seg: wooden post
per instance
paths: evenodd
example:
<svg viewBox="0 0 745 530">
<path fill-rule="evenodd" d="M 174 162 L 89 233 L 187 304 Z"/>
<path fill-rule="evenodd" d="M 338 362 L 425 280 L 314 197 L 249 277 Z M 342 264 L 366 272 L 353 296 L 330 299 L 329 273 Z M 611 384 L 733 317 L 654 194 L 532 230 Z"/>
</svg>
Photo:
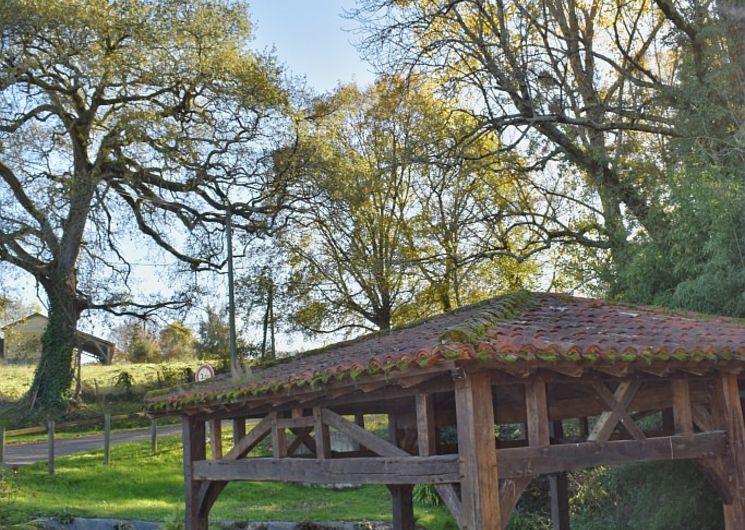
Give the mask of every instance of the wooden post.
<svg viewBox="0 0 745 530">
<path fill-rule="evenodd" d="M 414 518 L 412 493 L 413 489 L 413 485 L 388 485 L 392 500 L 393 524 L 393 530 L 415 530 L 415 522 Z"/>
<path fill-rule="evenodd" d="M 5 459 L 5 429 L 4 427 L 0 427 L 0 466 L 4 465 Z"/>
<path fill-rule="evenodd" d="M 193 462 L 206 459 L 206 434 L 204 421 L 196 420 L 186 416 L 182 418 L 183 458 L 185 486 L 185 530 L 208 530 L 208 513 L 201 513 L 199 502 L 200 481 L 194 480 Z"/>
<path fill-rule="evenodd" d="M 54 420 L 49 420 L 48 423 L 48 475 L 55 475 L 55 424 Z"/>
<path fill-rule="evenodd" d="M 322 422 L 322 412 L 320 408 L 316 407 L 313 409 L 314 425 L 314 431 L 316 450 L 316 458 L 321 459 L 327 459 L 331 458 L 331 447 L 329 430 L 327 425 Z"/>
<path fill-rule="evenodd" d="M 413 490 L 413 485 L 388 485 L 392 500 L 393 530 L 415 530 L 415 525 L 412 494 Z M 389 427 L 388 426 L 390 440 L 393 445 L 400 446 L 398 434 L 398 421 L 395 415 L 389 413 L 388 417 Z"/>
<path fill-rule="evenodd" d="M 484 372 L 458 374 L 454 377 L 459 456 L 461 460 L 460 467 L 462 507 L 462 530 L 499 530 L 501 526 L 501 514 L 495 438 L 495 423 L 490 375 Z"/>
<path fill-rule="evenodd" d="M 272 428 L 272 449 L 274 458 L 283 458 L 287 456 L 287 451 L 288 447 L 287 442 L 287 436 L 284 427 L 278 427 L 276 421 L 275 422 Z"/>
<path fill-rule="evenodd" d="M 156 455 L 158 450 L 157 431 L 157 421 L 154 417 L 151 420 L 151 429 L 150 433 L 151 439 L 151 454 Z"/>
<path fill-rule="evenodd" d="M 417 428 L 418 433 L 417 437 L 420 456 L 427 456 L 436 454 L 437 450 L 437 442 L 436 427 L 434 405 L 434 400 L 432 396 L 427 394 L 419 394 L 416 396 Z"/>
<path fill-rule="evenodd" d="M 673 418 L 674 432 L 677 434 L 693 434 L 693 418 L 691 401 L 690 396 L 689 381 L 686 379 L 675 379 L 671 381 L 673 405 Z"/>
<path fill-rule="evenodd" d="M 732 495 L 732 502 L 724 505 L 725 530 L 742 530 L 745 526 L 745 424 L 739 392 L 738 380 L 735 374 L 724 373 L 719 375 L 719 395 L 714 407 L 721 423 L 728 436 L 727 454 L 725 458 L 723 467 L 726 471 Z"/>
<path fill-rule="evenodd" d="M 554 530 L 570 530 L 570 515 L 569 504 L 568 481 L 566 472 L 562 472 L 549 475 L 549 482 L 552 524 Z M 561 420 L 551 422 L 551 434 L 555 441 L 564 437 L 563 428 Z"/>
<path fill-rule="evenodd" d="M 111 435 L 111 414 L 105 414 L 104 419 L 104 452 L 103 461 L 104 465 L 109 465 L 110 461 Z"/>
<path fill-rule="evenodd" d="M 214 420 L 210 420 L 210 435 L 212 454 L 212 459 L 215 460 L 221 459 L 223 455 L 222 446 L 222 424 L 220 419 L 216 419 Z"/>
<path fill-rule="evenodd" d="M 531 383 L 525 385 L 526 399 L 527 435 L 530 447 L 548 447 L 550 443 L 550 426 L 547 401 L 546 384 L 540 381 Z"/>
<path fill-rule="evenodd" d="M 244 437 L 246 433 L 246 420 L 243 418 L 237 418 L 232 420 L 233 428 L 233 444 L 236 445 L 240 439 Z"/>
</svg>

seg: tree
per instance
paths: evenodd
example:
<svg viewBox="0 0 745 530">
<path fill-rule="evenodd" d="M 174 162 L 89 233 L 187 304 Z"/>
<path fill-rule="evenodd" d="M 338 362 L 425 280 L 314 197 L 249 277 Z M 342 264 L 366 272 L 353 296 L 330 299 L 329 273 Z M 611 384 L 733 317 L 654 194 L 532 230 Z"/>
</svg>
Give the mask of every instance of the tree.
<svg viewBox="0 0 745 530">
<path fill-rule="evenodd" d="M 226 367 L 230 365 L 230 340 L 229 325 L 224 315 L 225 311 L 221 312 L 211 307 L 207 307 L 205 317 L 199 324 L 197 333 L 198 339 L 196 345 L 196 350 L 198 358 L 203 359 L 220 359 Z M 245 341 L 238 337 L 237 344 L 237 350 L 239 359 L 247 356 L 252 350 Z"/>
<path fill-rule="evenodd" d="M 158 337 L 158 344 L 161 359 L 166 361 L 178 359 L 187 360 L 193 360 L 196 356 L 196 339 L 191 329 L 186 326 L 180 321 L 173 321 L 160 330 Z"/>
<path fill-rule="evenodd" d="M 741 293 L 735 263 L 742 263 L 742 252 L 713 252 L 703 226 L 717 227 L 717 248 L 727 248 L 745 233 L 745 200 L 726 201 L 729 214 L 701 215 L 706 211 L 722 213 L 721 192 L 738 195 L 743 175 L 741 140 L 745 111 L 743 86 L 745 78 L 745 20 L 740 2 L 726 1 L 698 2 L 659 0 L 566 2 L 554 0 L 428 0 L 424 1 L 364 0 L 353 14 L 368 33 L 362 47 L 380 65 L 440 80 L 442 91 L 455 95 L 459 110 L 472 114 L 480 130 L 494 130 L 503 142 L 531 159 L 536 188 L 556 179 L 565 185 L 545 192 L 564 203 L 563 207 L 545 212 L 546 227 L 558 222 L 559 241 L 582 245 L 591 254 L 580 260 L 598 262 L 606 251 L 610 254 L 604 278 L 612 296 L 679 305 L 686 299 L 700 309 L 715 309 L 715 293 Z M 641 268 L 653 273 L 649 284 L 638 286 Z M 730 215 L 737 211 L 741 221 L 733 226 Z M 741 303 L 731 299 L 724 304 L 731 310 Z M 722 178 L 712 179 L 711 164 Z M 701 283 L 696 279 L 702 273 L 707 279 Z M 676 271 L 664 279 L 665 271 Z"/>
<path fill-rule="evenodd" d="M 340 88 L 330 99 L 318 102 L 314 119 L 300 138 L 301 166 L 311 201 L 293 217 L 279 239 L 291 268 L 287 296 L 295 301 L 290 318 L 303 329 L 313 332 L 389 329 L 393 325 L 455 307 L 459 304 L 516 286 L 502 275 L 509 267 L 529 274 L 529 265 L 522 263 L 540 243 L 530 238 L 529 223 L 522 214 L 531 193 L 517 193 L 518 181 L 507 168 L 516 157 L 501 156 L 494 135 L 480 135 L 469 139 L 468 116 L 454 114 L 446 102 L 435 97 L 429 84 L 385 75 L 364 92 L 353 85 Z"/>
<path fill-rule="evenodd" d="M 0 8 L 0 259 L 32 275 L 46 293 L 50 322 L 43 338 L 43 354 L 24 406 L 57 414 L 64 410 L 72 375 L 73 334 L 82 312 L 101 309 L 120 314 L 149 312 L 158 307 L 173 307 L 185 303 L 190 290 L 156 304 L 133 299 L 127 286 L 133 250 L 144 240 L 198 272 L 218 265 L 222 258 L 222 233 L 228 201 L 236 229 L 254 232 L 267 228 L 284 197 L 284 183 L 272 172 L 271 142 L 284 140 L 286 95 L 279 87 L 279 72 L 270 59 L 246 50 L 250 29 L 244 3 L 202 0 L 7 0 Z"/>
<path fill-rule="evenodd" d="M 645 0 L 635 2 L 595 1 L 589 2 L 485 0 L 435 0 L 429 1 L 365 0 L 356 14 L 371 32 L 364 47 L 385 64 L 437 77 L 446 88 L 460 95 L 459 109 L 472 114 L 479 127 L 498 132 L 504 142 L 532 155 L 534 167 L 558 173 L 562 164 L 571 166 L 579 183 L 593 194 L 588 199 L 575 192 L 562 198 L 575 200 L 575 207 L 591 212 L 599 221 L 575 223 L 567 234 L 584 245 L 610 250 L 615 264 L 620 265 L 628 258 L 627 240 L 635 227 L 656 237 L 659 227 L 666 222 L 664 212 L 655 207 L 655 186 L 647 186 L 662 176 L 653 151 L 648 150 L 660 136 L 675 135 L 663 97 L 674 79 L 675 69 L 666 59 L 670 48 L 663 45 L 665 19 Z M 545 221 L 562 221 L 553 217 Z"/>
<path fill-rule="evenodd" d="M 130 318 L 121 324 L 114 330 L 115 340 L 118 345 L 123 351 L 128 361 L 134 363 L 161 362 L 161 354 L 156 334 L 152 330 L 148 329 L 147 322 L 134 318 Z"/>
</svg>

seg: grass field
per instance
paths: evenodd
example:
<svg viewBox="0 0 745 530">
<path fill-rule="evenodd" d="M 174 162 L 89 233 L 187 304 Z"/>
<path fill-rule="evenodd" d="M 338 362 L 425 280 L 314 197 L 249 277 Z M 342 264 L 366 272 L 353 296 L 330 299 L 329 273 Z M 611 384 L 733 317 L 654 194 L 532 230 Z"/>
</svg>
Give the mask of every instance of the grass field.
<svg viewBox="0 0 745 530">
<path fill-rule="evenodd" d="M 116 384 L 122 372 L 128 373 L 132 378 L 133 385 L 132 392 L 140 393 L 161 383 L 169 384 L 169 379 L 177 378 L 185 368 L 195 369 L 199 362 L 174 362 L 166 364 L 125 364 L 105 366 L 94 364 L 82 365 L 81 374 L 83 391 L 90 401 L 118 395 L 124 391 L 123 387 Z M 0 399 L 13 400 L 20 398 L 30 386 L 33 378 L 35 366 L 31 365 L 10 365 L 0 364 L 2 375 L 0 379 Z"/>
<path fill-rule="evenodd" d="M 183 481 L 180 443 L 178 437 L 162 437 L 158 455 L 152 456 L 148 443 L 114 446 L 111 466 L 103 467 L 101 452 L 87 453 L 58 459 L 55 477 L 48 477 L 45 463 L 25 467 L 12 474 L 4 487 L 0 480 L 0 528 L 10 528 L 40 516 L 87 516 L 164 521 L 182 518 L 183 511 Z M 384 487 L 371 486 L 337 491 L 316 487 L 267 482 L 261 483 L 244 482 L 230 484 L 212 509 L 212 522 L 277 520 L 294 521 L 316 520 L 390 520 L 390 497 Z M 443 509 L 419 507 L 416 512 L 419 522 L 430 530 L 447 530 L 457 528 Z"/>
</svg>

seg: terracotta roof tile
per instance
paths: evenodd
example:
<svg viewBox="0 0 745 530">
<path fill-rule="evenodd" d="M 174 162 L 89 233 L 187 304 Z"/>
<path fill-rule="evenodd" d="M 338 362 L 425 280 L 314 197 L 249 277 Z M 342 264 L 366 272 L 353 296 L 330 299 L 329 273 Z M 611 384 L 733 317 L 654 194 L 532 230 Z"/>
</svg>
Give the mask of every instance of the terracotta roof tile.
<svg viewBox="0 0 745 530">
<path fill-rule="evenodd" d="M 548 366 L 559 361 L 583 363 L 644 363 L 686 360 L 700 362 L 745 361 L 745 326 L 740 320 L 626 305 L 559 294 L 538 294 L 519 292 L 472 305 L 390 332 L 366 336 L 287 359 L 273 366 L 255 371 L 253 379 L 237 383 L 226 380 L 216 380 L 159 395 L 150 394 L 147 399 L 150 411 L 169 410 L 203 402 L 230 401 L 247 396 L 287 389 L 325 384 L 329 381 L 385 372 L 408 370 L 437 365 L 445 360 L 472 359 L 506 365 L 521 362 L 534 366 Z"/>
</svg>

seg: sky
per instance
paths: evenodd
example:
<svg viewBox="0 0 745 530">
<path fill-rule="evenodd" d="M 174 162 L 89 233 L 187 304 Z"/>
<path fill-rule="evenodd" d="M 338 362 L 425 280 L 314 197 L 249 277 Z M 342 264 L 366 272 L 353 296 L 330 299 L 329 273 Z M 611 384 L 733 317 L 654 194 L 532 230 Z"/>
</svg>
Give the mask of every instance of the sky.
<svg viewBox="0 0 745 530">
<path fill-rule="evenodd" d="M 249 0 L 249 8 L 254 25 L 255 46 L 259 49 L 275 47 L 278 58 L 294 75 L 305 75 L 309 86 L 319 91 L 331 90 L 340 83 L 355 81 L 363 86 L 373 80 L 372 68 L 361 60 L 359 54 L 353 44 L 358 37 L 351 31 L 356 23 L 341 17 L 344 10 L 355 6 L 354 0 Z"/>
<path fill-rule="evenodd" d="M 308 86 L 318 92 L 331 91 L 341 83 L 356 82 L 363 86 L 375 79 L 371 67 L 362 61 L 353 43 L 357 37 L 351 31 L 355 23 L 342 17 L 344 10 L 354 7 L 356 0 L 248 0 L 254 38 L 252 45 L 257 50 L 267 50 L 272 49 L 278 60 L 285 68 L 288 75 L 305 77 Z M 167 285 L 167 268 L 154 266 L 149 257 L 136 260 L 134 267 L 137 278 L 133 283 L 133 289 L 139 287 L 146 292 L 157 292 Z M 44 312 L 35 285 L 28 275 L 20 274 L 14 282 L 21 300 L 28 305 Z M 106 337 L 111 323 L 101 320 L 101 315 L 90 314 L 81 320 L 80 329 Z M 298 337 L 278 337 L 278 347 L 292 349 Z"/>
</svg>

